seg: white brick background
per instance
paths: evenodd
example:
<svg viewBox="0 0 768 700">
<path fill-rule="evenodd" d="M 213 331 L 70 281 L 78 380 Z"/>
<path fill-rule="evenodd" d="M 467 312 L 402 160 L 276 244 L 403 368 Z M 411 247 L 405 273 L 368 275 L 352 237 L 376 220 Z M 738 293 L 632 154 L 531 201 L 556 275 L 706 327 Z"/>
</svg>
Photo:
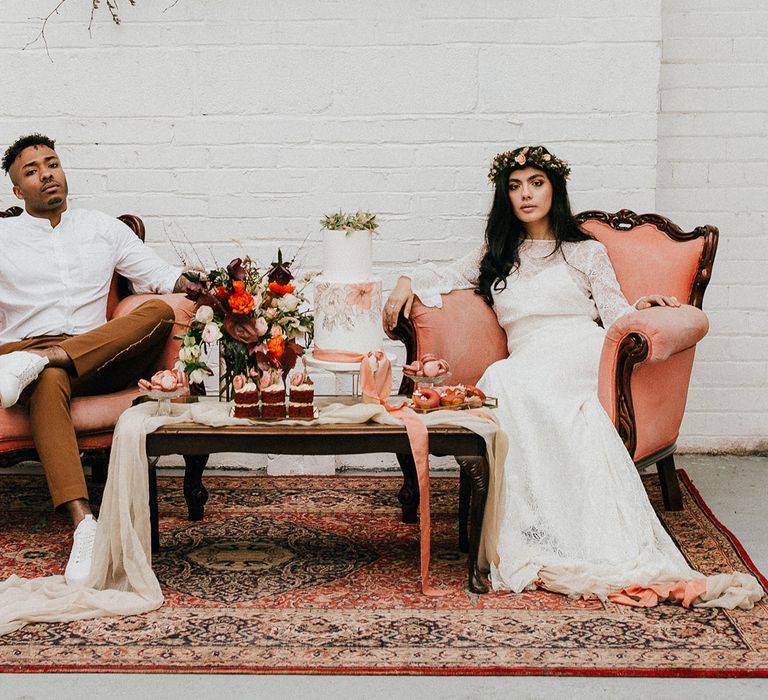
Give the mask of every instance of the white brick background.
<svg viewBox="0 0 768 700">
<path fill-rule="evenodd" d="M 680 443 L 684 449 L 768 450 L 768 203 L 768 5 L 758 0 L 663 0 L 663 54 L 661 71 L 656 208 L 687 230 L 706 222 L 720 228 L 720 243 L 712 279 L 703 304 L 711 320 L 711 331 L 699 346 Z"/>
<path fill-rule="evenodd" d="M 768 413 L 762 386 L 766 378 L 766 312 L 757 308 L 766 278 L 752 256 L 759 249 L 764 260 L 766 146 L 759 129 L 766 127 L 766 35 L 757 36 L 760 1 L 727 3 L 737 9 L 724 13 L 716 3 L 690 3 L 713 9 L 689 14 L 685 3 L 652 0 L 544 0 L 534 3 L 509 2 L 304 0 L 290 3 L 184 0 L 163 11 L 172 1 L 120 3 L 123 25 L 113 26 L 102 8 L 88 36 L 89 0 L 69 0 L 46 26 L 51 62 L 40 42 L 24 50 L 56 0 L 4 0 L 0 52 L 6 86 L 0 106 L 0 143 L 8 144 L 20 134 L 39 129 L 56 138 L 67 169 L 73 203 L 115 213 L 133 211 L 145 217 L 149 242 L 174 261 L 174 245 L 206 262 L 225 262 L 244 251 L 267 262 L 279 244 L 290 255 L 310 236 L 298 259 L 306 270 L 320 266 L 320 216 L 339 207 L 377 211 L 382 225 L 373 250 L 376 270 L 390 289 L 399 273 L 422 261 L 452 260 L 480 240 L 491 193 L 485 177 L 493 154 L 522 143 L 545 143 L 575 166 L 570 185 L 574 209 L 661 211 L 686 226 L 708 222 L 720 224 L 724 237 L 707 303 L 713 320 L 712 337 L 702 349 L 683 444 L 689 447 L 756 446 Z M 705 50 L 695 38 L 720 26 Z M 707 163 L 715 150 L 720 171 Z M 709 97 L 723 104 L 714 113 Z"/>
</svg>

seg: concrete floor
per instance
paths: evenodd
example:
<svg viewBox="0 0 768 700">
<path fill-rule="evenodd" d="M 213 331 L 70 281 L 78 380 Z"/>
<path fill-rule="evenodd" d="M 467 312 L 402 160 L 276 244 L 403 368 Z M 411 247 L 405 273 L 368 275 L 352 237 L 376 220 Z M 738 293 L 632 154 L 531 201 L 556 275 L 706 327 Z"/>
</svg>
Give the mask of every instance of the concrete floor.
<svg viewBox="0 0 768 700">
<path fill-rule="evenodd" d="M 0 674 L 0 699 L 5 700 L 62 700 L 70 698 L 106 698 L 120 700 L 144 697 L 155 699 L 201 697 L 211 700 L 219 698 L 287 698 L 344 700 L 348 698 L 371 700 L 388 698 L 458 700 L 500 698 L 567 698 L 573 700 L 600 698 L 651 698 L 658 700 L 689 698 L 749 700 L 768 697 L 768 679 L 687 679 L 502 677 L 258 676 L 78 674 Z M 765 503 L 768 490 L 768 457 L 748 457 L 683 455 L 677 458 L 678 466 L 685 469 L 718 519 L 739 538 L 759 570 L 768 574 L 768 520 Z"/>
</svg>

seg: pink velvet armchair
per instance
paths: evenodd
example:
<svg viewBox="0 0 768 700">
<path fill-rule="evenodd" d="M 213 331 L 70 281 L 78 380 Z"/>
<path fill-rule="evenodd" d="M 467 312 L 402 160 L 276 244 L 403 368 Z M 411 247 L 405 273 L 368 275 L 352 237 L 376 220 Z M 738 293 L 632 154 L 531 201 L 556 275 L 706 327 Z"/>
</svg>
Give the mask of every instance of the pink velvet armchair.
<svg viewBox="0 0 768 700">
<path fill-rule="evenodd" d="M 718 229 L 705 225 L 686 233 L 663 216 L 622 210 L 614 214 L 589 210 L 576 216 L 585 231 L 605 244 L 625 296 L 632 301 L 647 293 L 672 294 L 685 303 L 681 308 L 657 307 L 627 314 L 615 322 L 607 331 L 599 368 L 599 398 L 639 469 L 656 463 L 666 510 L 683 508 L 673 457 L 685 406 L 696 343 L 708 332 L 708 319 L 701 309 L 704 292 L 709 281 L 718 241 Z M 506 338 L 491 308 L 471 290 L 458 290 L 444 296 L 442 309 L 424 307 L 416 298 L 409 320 L 401 316 L 390 336 L 405 343 L 408 362 L 430 351 L 450 362 L 453 382 L 475 384 L 489 364 L 507 356 Z M 411 502 L 419 490 L 406 456 L 398 456 L 406 479 L 400 496 L 405 520 L 416 518 Z M 470 483 L 462 469 L 460 508 L 460 540 L 465 550 L 467 539 L 467 515 Z M 413 384 L 405 377 L 399 393 L 410 393 Z"/>
<path fill-rule="evenodd" d="M 121 413 L 130 406 L 140 393 L 137 387 L 129 387 L 121 391 L 109 394 L 73 398 L 72 413 L 79 444 L 86 462 L 91 465 L 95 478 L 104 478 L 114 427 Z M 31 434 L 28 416 L 24 408 L 16 406 L 7 409 L 0 409 L 0 467 L 12 465 L 24 460 L 36 460 L 37 456 Z M 127 280 L 114 275 L 107 310 L 108 319 L 126 314 L 152 295 L 132 294 Z M 169 294 L 162 297 L 175 311 L 177 322 L 186 324 L 194 305 L 181 294 Z M 156 369 L 172 368 L 177 358 L 179 342 L 171 337 L 156 363 Z M 128 225 L 140 239 L 144 241 L 145 229 L 142 220 L 135 215 L 123 215 L 118 218 Z M 191 501 L 205 499 L 202 493 L 192 493 L 185 483 L 185 489 L 191 517 L 195 508 Z M 0 217 L 18 216 L 23 211 L 18 207 L 13 207 L 5 211 L 0 211 Z M 197 468 L 202 472 L 199 458 L 191 458 L 195 463 L 192 467 L 193 472 Z M 195 477 L 188 474 L 193 482 Z"/>
</svg>

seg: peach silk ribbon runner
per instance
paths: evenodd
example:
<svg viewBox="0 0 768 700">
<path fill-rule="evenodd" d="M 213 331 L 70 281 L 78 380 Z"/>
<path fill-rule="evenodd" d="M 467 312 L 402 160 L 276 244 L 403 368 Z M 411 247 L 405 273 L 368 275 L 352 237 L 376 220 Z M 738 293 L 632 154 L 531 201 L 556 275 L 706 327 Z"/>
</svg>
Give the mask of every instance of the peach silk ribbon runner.
<svg viewBox="0 0 768 700">
<path fill-rule="evenodd" d="M 426 425 L 413 410 L 407 408 L 405 402 L 397 406 L 389 406 L 386 401 L 391 391 L 392 370 L 390 361 L 380 350 L 364 356 L 360 365 L 360 386 L 364 402 L 380 403 L 391 415 L 402 421 L 405 426 L 415 464 L 419 489 L 420 555 L 420 571 L 422 592 L 428 597 L 440 597 L 452 592 L 448 589 L 438 589 L 430 585 L 429 578 L 431 527 L 429 480 L 429 465 L 428 432 Z M 373 363 L 377 366 L 374 371 Z"/>
<path fill-rule="evenodd" d="M 684 580 L 668 584 L 657 584 L 645 587 L 639 585 L 626 588 L 618 593 L 609 595 L 608 599 L 614 603 L 637 607 L 654 607 L 661 601 L 679 602 L 683 607 L 688 608 L 701 596 L 706 592 L 707 588 L 706 578 L 700 579 Z"/>
</svg>

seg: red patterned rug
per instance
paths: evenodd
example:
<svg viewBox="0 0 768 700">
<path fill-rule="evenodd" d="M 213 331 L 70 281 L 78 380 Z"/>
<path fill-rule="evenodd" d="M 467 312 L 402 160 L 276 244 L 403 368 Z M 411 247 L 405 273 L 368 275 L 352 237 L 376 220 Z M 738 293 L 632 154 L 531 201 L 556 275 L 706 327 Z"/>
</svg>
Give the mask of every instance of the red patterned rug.
<svg viewBox="0 0 768 700">
<path fill-rule="evenodd" d="M 166 595 L 166 606 L 147 615 L 59 624 L 35 624 L 0 639 L 0 670 L 7 672 L 132 672 L 420 674 L 480 674 L 690 676 L 768 676 L 768 606 L 764 601 L 751 611 L 685 610 L 671 605 L 642 610 L 592 601 L 575 601 L 543 591 L 477 596 L 466 591 L 465 560 L 456 547 L 457 478 L 432 479 L 434 581 L 455 588 L 453 594 L 437 599 L 420 595 L 418 579 L 418 529 L 400 522 L 396 496 L 401 480 L 394 477 L 210 477 L 205 480 L 211 494 L 204 522 L 187 523 L 180 478 L 160 478 L 162 551 L 154 563 Z M 14 572 L 31 577 L 61 572 L 69 547 L 68 519 L 51 513 L 43 477 L 3 475 L 0 481 L 0 542 L 0 578 Z M 706 573 L 735 569 L 754 573 L 766 585 L 735 538 L 716 520 L 683 473 L 684 510 L 676 514 L 662 511 L 656 478 L 646 478 L 645 485 L 667 528 L 694 567 Z"/>
</svg>

